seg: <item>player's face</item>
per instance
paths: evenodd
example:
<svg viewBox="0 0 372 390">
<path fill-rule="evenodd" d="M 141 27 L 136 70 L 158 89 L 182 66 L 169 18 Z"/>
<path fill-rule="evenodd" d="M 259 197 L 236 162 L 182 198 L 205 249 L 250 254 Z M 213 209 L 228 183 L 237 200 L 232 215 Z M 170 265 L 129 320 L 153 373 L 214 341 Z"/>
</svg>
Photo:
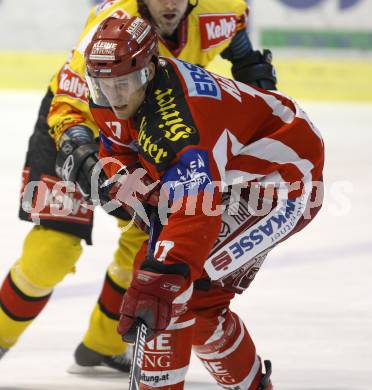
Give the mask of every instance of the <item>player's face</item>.
<svg viewBox="0 0 372 390">
<path fill-rule="evenodd" d="M 136 77 L 134 73 L 129 75 L 115 78 L 102 78 L 100 81 L 100 87 L 110 104 L 113 111 L 118 119 L 126 120 L 134 116 L 145 99 L 145 95 L 147 84 L 154 76 L 155 68 L 154 64 L 150 63 L 148 69 L 149 73 L 145 83 L 140 83 L 133 81 Z"/>
<path fill-rule="evenodd" d="M 162 36 L 170 36 L 175 31 L 186 11 L 188 4 L 188 0 L 145 0 L 145 3 L 149 11 L 157 26 L 158 33 Z"/>
<path fill-rule="evenodd" d="M 115 78 L 101 79 L 99 80 L 101 90 L 107 99 L 115 114 L 119 119 L 127 119 L 132 116 L 135 108 L 137 99 L 139 96 L 138 92 L 142 90 L 141 85 L 131 85 L 131 84 L 126 77 L 119 77 Z"/>
<path fill-rule="evenodd" d="M 134 116 L 138 109 L 142 103 L 145 97 L 145 91 L 146 87 L 144 86 L 139 89 L 133 92 L 125 102 L 123 105 L 119 100 L 115 105 L 115 103 L 111 106 L 117 118 L 120 119 L 126 120 Z"/>
</svg>

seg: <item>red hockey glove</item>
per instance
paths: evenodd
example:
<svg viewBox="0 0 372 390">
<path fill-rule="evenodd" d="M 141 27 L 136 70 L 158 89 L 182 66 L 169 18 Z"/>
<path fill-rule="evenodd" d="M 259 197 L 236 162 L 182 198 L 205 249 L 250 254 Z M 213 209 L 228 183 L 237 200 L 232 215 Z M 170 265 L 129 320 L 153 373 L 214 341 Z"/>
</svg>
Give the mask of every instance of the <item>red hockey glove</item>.
<svg viewBox="0 0 372 390">
<path fill-rule="evenodd" d="M 139 162 L 129 167 L 124 167 L 120 170 L 104 184 L 105 188 L 109 192 L 111 199 L 119 203 L 124 210 L 132 217 L 137 226 L 142 230 L 147 233 L 149 232 L 149 227 L 148 208 L 157 206 L 159 201 L 160 189 L 160 182 L 154 182 Z"/>
<path fill-rule="evenodd" d="M 189 273 L 189 268 L 187 264 L 181 263 L 166 265 L 153 260 L 144 262 L 141 269 L 134 273 L 131 285 L 124 295 L 120 311 L 120 318 L 118 327 L 118 331 L 125 342 L 134 343 L 136 336 L 136 328 L 137 320 L 140 319 L 146 323 L 148 327 L 147 341 L 151 340 L 155 335 L 166 328 L 169 324 L 172 316 L 181 315 L 178 311 L 181 308 L 172 304 L 176 297 L 185 290 Z M 151 267 L 147 266 L 151 263 Z"/>
<path fill-rule="evenodd" d="M 123 168 L 116 174 L 114 179 L 115 183 L 110 192 L 112 197 L 122 202 L 124 207 L 133 207 L 133 196 L 137 198 L 141 203 L 145 203 L 156 207 L 159 201 L 160 182 L 154 182 L 140 163 L 137 163 L 132 166 Z"/>
</svg>

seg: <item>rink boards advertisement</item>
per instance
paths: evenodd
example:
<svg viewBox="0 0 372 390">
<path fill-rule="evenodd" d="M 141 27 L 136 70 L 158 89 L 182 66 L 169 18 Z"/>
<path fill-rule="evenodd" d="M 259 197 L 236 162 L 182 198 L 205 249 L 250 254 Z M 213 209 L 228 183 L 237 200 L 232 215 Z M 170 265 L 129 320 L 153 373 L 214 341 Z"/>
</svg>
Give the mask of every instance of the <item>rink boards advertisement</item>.
<svg viewBox="0 0 372 390">
<path fill-rule="evenodd" d="M 298 47 L 303 48 L 310 47 L 336 49 L 372 50 L 372 25 L 371 20 L 372 4 L 371 0 L 251 0 L 254 28 L 257 28 L 261 44 L 272 47 Z"/>
</svg>

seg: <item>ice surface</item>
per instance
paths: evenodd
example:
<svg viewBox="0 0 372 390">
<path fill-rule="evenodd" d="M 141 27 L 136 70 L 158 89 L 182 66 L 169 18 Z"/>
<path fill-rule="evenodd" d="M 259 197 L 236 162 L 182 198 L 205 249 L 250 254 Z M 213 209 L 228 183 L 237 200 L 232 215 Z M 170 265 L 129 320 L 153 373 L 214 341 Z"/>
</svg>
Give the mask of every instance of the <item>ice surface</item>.
<svg viewBox="0 0 372 390">
<path fill-rule="evenodd" d="M 234 300 L 232 306 L 244 320 L 256 344 L 258 353 L 273 362 L 273 381 L 277 390 L 372 390 L 372 240 L 371 236 L 372 162 L 372 105 L 338 104 L 326 104 L 303 102 L 302 105 L 322 132 L 325 140 L 327 154 L 325 176 L 326 188 L 326 202 L 318 218 L 303 231 L 273 251 L 248 291 Z M 125 378 L 83 378 L 67 374 L 66 369 L 72 362 L 72 353 L 84 333 L 107 266 L 115 249 L 118 236 L 115 220 L 98 211 L 94 231 L 95 247 L 85 247 L 75 275 L 68 276 L 56 290 L 51 302 L 18 343 L 0 363 L 0 390 L 80 390 L 118 390 L 127 388 Z M 0 275 L 2 279 L 20 253 L 23 240 L 31 225 L 17 219 L 20 179 L 28 138 L 31 133 L 42 94 L 36 93 L 19 94 L 1 92 L 0 97 L 0 124 L 1 138 L 0 169 L 1 250 Z M 201 364 L 193 357 L 187 379 L 187 389 L 217 389 Z"/>
</svg>

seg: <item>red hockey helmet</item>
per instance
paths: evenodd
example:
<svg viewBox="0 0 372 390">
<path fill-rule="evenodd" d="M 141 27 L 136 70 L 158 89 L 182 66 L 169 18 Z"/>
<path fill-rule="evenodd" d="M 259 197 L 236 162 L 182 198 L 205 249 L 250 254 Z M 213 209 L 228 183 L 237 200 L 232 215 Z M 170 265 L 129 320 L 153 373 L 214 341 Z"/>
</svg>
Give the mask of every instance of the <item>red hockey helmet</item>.
<svg viewBox="0 0 372 390">
<path fill-rule="evenodd" d="M 113 17 L 109 17 L 100 24 L 85 52 L 85 56 L 88 74 L 92 77 L 115 77 L 124 75 L 146 67 L 151 62 L 152 58 L 158 56 L 157 37 L 154 29 L 140 17 L 133 17 L 125 19 L 118 19 Z"/>
<path fill-rule="evenodd" d="M 126 86 L 127 90 L 132 91 L 140 87 L 146 83 L 148 79 L 148 67 L 151 61 L 159 55 L 157 43 L 157 36 L 154 29 L 140 17 L 133 17 L 125 19 L 118 19 L 113 17 L 109 17 L 100 24 L 90 43 L 85 51 L 85 59 L 87 67 L 86 77 L 93 101 L 97 104 L 105 106 L 111 105 L 106 98 L 107 94 L 102 87 L 105 79 L 105 84 L 109 83 L 122 90 Z"/>
</svg>

